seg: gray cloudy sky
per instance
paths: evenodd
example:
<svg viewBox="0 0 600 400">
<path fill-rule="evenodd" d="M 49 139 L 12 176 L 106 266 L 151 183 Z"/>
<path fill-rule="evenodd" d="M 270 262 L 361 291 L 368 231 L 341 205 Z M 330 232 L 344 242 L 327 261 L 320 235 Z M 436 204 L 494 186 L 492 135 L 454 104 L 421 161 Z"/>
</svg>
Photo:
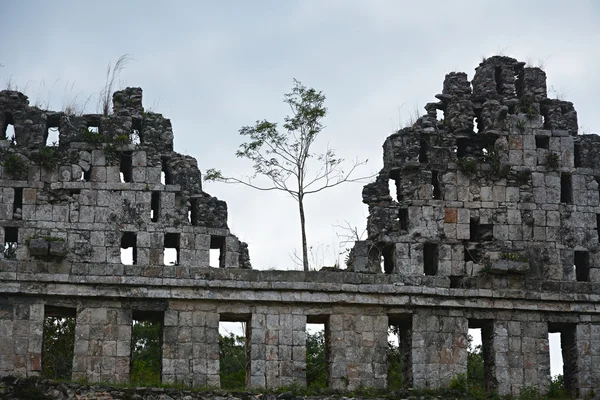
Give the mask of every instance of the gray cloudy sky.
<svg viewBox="0 0 600 400">
<path fill-rule="evenodd" d="M 6 1 L 2 1 L 3 33 L 0 37 L 0 85 L 9 80 L 29 95 L 31 102 L 49 103 L 50 108 L 61 109 L 74 98 L 81 104 L 101 89 L 107 64 L 126 52 L 134 57 L 121 74 L 122 86 L 141 86 L 144 90 L 144 105 L 172 119 L 176 150 L 196 157 L 202 171 L 214 166 L 233 176 L 250 172 L 251 164 L 233 155 L 241 141 L 237 129 L 262 118 L 280 122 L 287 111 L 281 100 L 295 78 L 326 93 L 330 113 L 317 146 L 331 145 L 345 159 L 368 158 L 370 163 L 362 172 L 369 175 L 380 170 L 383 140 L 407 119 L 417 105 L 422 115 L 424 105 L 440 92 L 445 73 L 458 70 L 468 72 L 470 79 L 481 58 L 500 52 L 533 63 L 543 62 L 548 75 L 548 87 L 576 104 L 581 127 L 589 132 L 599 132 L 600 120 L 593 95 L 600 86 L 600 74 L 596 72 L 600 56 L 600 3 L 593 1 L 572 1 L 567 9 L 564 1 L 430 1 L 426 2 L 329 0 L 281 1 Z M 244 187 L 209 182 L 204 190 L 228 202 L 230 228 L 249 245 L 254 268 L 297 269 L 289 255 L 301 246 L 297 208 L 292 198 L 272 193 L 261 193 Z M 366 207 L 361 202 L 362 184 L 351 184 L 318 194 L 307 200 L 308 240 L 314 248 L 314 262 L 331 266 L 337 257 L 337 238 L 332 225 L 346 221 L 362 229 L 366 222 Z M 95 113 L 97 97 L 88 101 L 88 110 Z"/>
</svg>

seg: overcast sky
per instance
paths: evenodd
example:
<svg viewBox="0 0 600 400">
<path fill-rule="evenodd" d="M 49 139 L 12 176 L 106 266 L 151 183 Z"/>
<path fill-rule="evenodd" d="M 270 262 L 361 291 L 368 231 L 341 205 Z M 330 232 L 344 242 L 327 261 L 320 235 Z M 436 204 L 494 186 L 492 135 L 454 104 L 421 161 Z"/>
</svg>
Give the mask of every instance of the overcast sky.
<svg viewBox="0 0 600 400">
<path fill-rule="evenodd" d="M 600 3 L 592 1 L 553 1 L 443 1 L 413 2 L 373 0 L 263 1 L 6 1 L 2 2 L 2 33 L 0 40 L 0 87 L 9 80 L 29 95 L 31 101 L 59 111 L 75 98 L 82 106 L 89 97 L 88 112 L 96 112 L 96 95 L 103 85 L 106 66 L 126 53 L 134 57 L 121 74 L 121 86 L 142 86 L 145 107 L 171 118 L 175 136 L 175 151 L 195 156 L 202 171 L 214 166 L 233 176 L 251 172 L 251 164 L 233 156 L 241 140 L 237 130 L 263 117 L 279 123 L 287 111 L 281 100 L 291 87 L 293 77 L 325 93 L 329 110 L 325 129 L 315 146 L 322 148 L 329 144 L 345 159 L 370 159 L 363 173 L 374 174 L 382 167 L 382 141 L 407 120 L 416 106 L 423 115 L 423 106 L 441 92 L 445 73 L 464 70 L 471 78 L 482 57 L 500 53 L 540 65 L 547 71 L 549 91 L 575 103 L 582 132 L 599 133 L 600 113 L 594 96 L 600 87 L 600 75 L 597 71 L 600 60 Z M 209 182 L 204 190 L 228 202 L 230 230 L 249 243 L 252 265 L 260 269 L 286 269 L 301 268 L 289 259 L 292 252 L 301 248 L 297 205 L 287 196 L 257 192 L 244 187 Z M 339 255 L 338 242 L 333 224 L 347 222 L 363 230 L 366 222 L 366 208 L 361 201 L 362 184 L 349 184 L 306 199 L 308 242 L 313 247 L 312 266 L 332 265 Z"/>
</svg>

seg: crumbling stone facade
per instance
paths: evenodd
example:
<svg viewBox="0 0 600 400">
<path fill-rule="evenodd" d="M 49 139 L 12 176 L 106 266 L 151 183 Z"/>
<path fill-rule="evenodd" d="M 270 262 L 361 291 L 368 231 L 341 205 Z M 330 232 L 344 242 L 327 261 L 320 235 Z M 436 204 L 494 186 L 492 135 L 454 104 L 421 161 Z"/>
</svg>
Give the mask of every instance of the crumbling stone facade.
<svg viewBox="0 0 600 400">
<path fill-rule="evenodd" d="M 300 271 L 259 271 L 250 269 L 247 247 L 227 230 L 227 205 L 203 192 L 196 160 L 174 152 L 170 121 L 157 114 L 143 112 L 140 89 L 130 88 L 114 94 L 114 114 L 73 116 L 29 107 L 25 96 L 16 92 L 0 92 L 0 129 L 14 125 L 15 139 L 0 141 L 2 162 L 0 216 L 5 246 L 0 273 L 0 374 L 40 375 L 44 316 L 67 315 L 76 318 L 73 377 L 97 381 L 128 381 L 130 373 L 132 320 L 153 319 L 162 325 L 162 381 L 219 386 L 219 321 L 246 322 L 247 348 L 247 386 L 256 388 L 306 384 L 306 323 L 323 323 L 326 329 L 328 385 L 337 390 L 387 386 L 387 340 L 389 327 L 398 333 L 405 385 L 421 388 L 446 386 L 458 374 L 467 372 L 468 328 L 481 328 L 486 385 L 502 394 L 517 394 L 526 385 L 545 390 L 550 381 L 548 333 L 561 332 L 566 386 L 581 397 L 600 387 L 600 265 L 598 261 L 600 139 L 595 135 L 577 135 L 577 115 L 571 103 L 547 98 L 545 73 L 508 57 L 491 57 L 480 64 L 471 83 L 464 72 L 447 74 L 438 102 L 426 104 L 427 115 L 389 137 L 384 144 L 384 167 L 374 182 L 365 186 L 362 199 L 369 206 L 368 239 L 355 243 L 346 270 Z M 46 145 L 48 130 L 57 127 L 60 133 L 58 147 Z M 219 268 L 209 268 L 209 249 L 221 250 Z M 176 263 L 164 265 L 164 249 L 176 249 Z M 132 248 L 133 263 L 121 259 L 120 248 Z"/>
</svg>

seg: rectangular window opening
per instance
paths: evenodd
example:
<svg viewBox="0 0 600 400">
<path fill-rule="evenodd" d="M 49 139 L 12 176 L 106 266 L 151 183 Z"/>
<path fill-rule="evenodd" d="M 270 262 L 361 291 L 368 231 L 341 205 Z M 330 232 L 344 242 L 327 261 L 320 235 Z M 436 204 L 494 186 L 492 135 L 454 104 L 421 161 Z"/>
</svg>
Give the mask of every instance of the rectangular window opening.
<svg viewBox="0 0 600 400">
<path fill-rule="evenodd" d="M 164 265 L 179 265 L 180 261 L 180 233 L 165 233 L 164 240 Z"/>
<path fill-rule="evenodd" d="M 151 210 L 150 214 L 152 223 L 153 222 L 157 222 L 159 217 L 160 203 L 160 192 L 158 191 L 153 191 L 151 195 Z"/>
<path fill-rule="evenodd" d="M 549 149 L 549 145 L 550 139 L 548 136 L 537 136 L 535 137 L 536 147 L 538 149 L 544 149 L 548 150 Z"/>
<path fill-rule="evenodd" d="M 470 227 L 470 240 L 473 242 L 477 242 L 488 241 L 493 240 L 493 224 L 480 224 L 478 219 L 471 219 L 469 229 Z"/>
<path fill-rule="evenodd" d="M 480 128 L 479 125 L 479 119 L 478 117 L 474 117 L 473 120 L 473 132 L 475 133 L 479 133 Z"/>
<path fill-rule="evenodd" d="M 573 199 L 572 192 L 572 175 L 567 173 L 561 173 L 561 203 L 572 204 Z"/>
<path fill-rule="evenodd" d="M 2 127 L 2 136 L 1 134 L 2 139 L 7 139 L 12 141 L 16 141 L 15 140 L 14 119 L 11 113 L 5 113 L 4 116 L 4 123 Z"/>
<path fill-rule="evenodd" d="M 413 384 L 412 365 L 412 315 L 408 314 L 395 314 L 389 316 L 387 362 L 387 382 L 389 390 L 398 390 L 411 388 Z"/>
<path fill-rule="evenodd" d="M 87 182 L 91 181 L 91 175 L 92 167 L 90 166 L 86 172 L 86 170 L 82 170 L 82 172 L 80 180 L 83 181 Z"/>
<path fill-rule="evenodd" d="M 464 246 L 464 261 L 467 262 L 471 261 L 472 262 L 477 263 L 478 261 L 478 256 L 477 258 L 476 253 L 477 252 L 475 249 Z"/>
<path fill-rule="evenodd" d="M 99 126 L 97 125 L 89 125 L 87 126 L 88 132 L 96 134 L 100 133 L 99 132 Z"/>
<path fill-rule="evenodd" d="M 423 139 L 420 139 L 419 159 L 418 159 L 420 163 L 426 163 L 428 162 L 428 158 L 429 146 L 427 140 Z"/>
<path fill-rule="evenodd" d="M 398 171 L 391 171 L 389 177 L 388 185 L 389 193 L 393 200 L 400 202 L 402 199 L 400 172 Z"/>
<path fill-rule="evenodd" d="M 228 314 L 220 314 L 219 331 L 219 335 L 220 381 L 222 389 L 235 390 L 244 390 L 248 381 L 250 368 L 251 358 L 250 354 L 251 348 L 249 340 L 250 336 L 250 315 Z M 225 362 L 222 360 L 227 360 L 232 362 Z"/>
<path fill-rule="evenodd" d="M 211 235 L 210 243 L 209 266 L 217 268 L 225 268 L 225 261 L 224 257 L 225 253 L 225 237 L 223 236 Z"/>
<path fill-rule="evenodd" d="M 137 264 L 137 242 L 136 233 L 132 232 L 123 232 L 121 240 L 121 263 L 125 265 L 133 265 Z"/>
<path fill-rule="evenodd" d="M 47 379 L 59 380 L 58 379 L 70 380 L 72 374 L 74 353 L 76 314 L 76 308 L 55 307 L 46 305 L 44 308 L 44 317 L 42 343 L 42 376 Z"/>
<path fill-rule="evenodd" d="M 553 378 L 562 373 L 565 390 L 572 396 L 579 397 L 578 385 L 577 366 L 578 362 L 577 359 L 578 351 L 576 343 L 576 325 L 571 323 L 564 323 L 548 322 L 550 358 L 550 371 Z M 561 352 L 559 354 L 556 350 L 560 345 Z"/>
<path fill-rule="evenodd" d="M 132 182 L 133 180 L 132 152 L 122 152 L 120 155 L 120 174 L 121 182 L 124 183 Z"/>
<path fill-rule="evenodd" d="M 438 266 L 438 243 L 425 243 L 423 249 L 424 270 L 424 274 L 429 276 L 433 276 L 437 274 Z"/>
<path fill-rule="evenodd" d="M 193 225 L 198 225 L 198 199 L 196 198 L 190 198 L 190 201 L 189 199 L 190 204 L 188 212 L 188 218 L 189 222 Z"/>
<path fill-rule="evenodd" d="M 462 158 L 468 155 L 467 153 L 468 143 L 468 139 L 462 138 L 457 140 L 457 149 L 456 154 L 457 158 Z"/>
<path fill-rule="evenodd" d="M 597 227 L 596 227 L 598 238 L 599 243 L 600 241 L 600 214 L 597 214 L 596 217 Z"/>
<path fill-rule="evenodd" d="M 469 319 L 468 324 L 468 346 L 469 344 L 467 359 L 467 379 L 479 386 L 489 391 L 493 390 L 497 387 L 497 383 L 494 372 L 495 368 L 495 361 L 493 347 L 493 321 L 487 320 L 477 320 Z"/>
<path fill-rule="evenodd" d="M 45 134 L 45 144 L 47 147 L 51 147 L 58 146 L 59 142 L 60 135 L 58 127 L 51 127 L 49 126 L 46 131 Z"/>
<path fill-rule="evenodd" d="M 400 208 L 399 211 L 399 218 L 400 230 L 404 231 L 408 231 L 409 223 L 409 219 L 408 208 Z"/>
<path fill-rule="evenodd" d="M 306 384 L 309 389 L 323 389 L 330 386 L 330 340 L 329 319 L 329 315 L 312 315 L 307 317 L 306 332 Z"/>
<path fill-rule="evenodd" d="M 394 244 L 387 243 L 382 245 L 381 246 L 381 256 L 380 260 L 381 268 L 382 272 L 386 274 L 393 274 L 395 267 L 395 256 L 394 252 L 395 248 Z"/>
<path fill-rule="evenodd" d="M 22 213 L 23 201 L 23 188 L 14 188 L 14 192 L 13 211 L 13 217 L 14 219 L 14 214 L 20 214 Z"/>
<path fill-rule="evenodd" d="M 582 167 L 581 150 L 581 146 L 579 143 L 575 143 L 574 146 L 574 166 L 575 168 L 579 168 Z"/>
<path fill-rule="evenodd" d="M 574 251 L 574 266 L 576 281 L 581 282 L 588 282 L 589 280 L 590 265 L 589 264 L 589 252 L 585 251 Z"/>
<path fill-rule="evenodd" d="M 4 259 L 9 260 L 16 260 L 16 256 L 18 245 L 18 227 L 4 227 L 4 236 L 5 240 L 4 247 Z"/>
<path fill-rule="evenodd" d="M 144 143 L 144 141 L 142 135 L 142 120 L 137 118 L 133 118 L 132 123 L 132 131 L 131 136 L 132 144 L 140 144 Z"/>
<path fill-rule="evenodd" d="M 165 185 L 174 183 L 172 181 L 172 176 L 170 172 L 169 163 L 169 159 L 165 157 L 161 157 L 161 169 L 162 167 L 161 174 L 161 183 Z"/>
<path fill-rule="evenodd" d="M 160 311 L 147 311 L 133 310 L 132 315 L 131 347 L 130 370 L 130 382 L 142 386 L 149 386 L 156 385 L 161 383 L 162 368 L 162 344 L 164 321 L 164 312 Z"/>
<path fill-rule="evenodd" d="M 433 199 L 440 200 L 442 199 L 441 190 L 441 188 L 439 176 L 439 172 L 437 171 L 432 171 L 432 179 L 431 183 L 432 185 Z"/>
<path fill-rule="evenodd" d="M 503 80 L 502 71 L 501 67 L 495 67 L 495 76 L 496 88 L 497 94 L 502 95 L 503 93 Z"/>
</svg>

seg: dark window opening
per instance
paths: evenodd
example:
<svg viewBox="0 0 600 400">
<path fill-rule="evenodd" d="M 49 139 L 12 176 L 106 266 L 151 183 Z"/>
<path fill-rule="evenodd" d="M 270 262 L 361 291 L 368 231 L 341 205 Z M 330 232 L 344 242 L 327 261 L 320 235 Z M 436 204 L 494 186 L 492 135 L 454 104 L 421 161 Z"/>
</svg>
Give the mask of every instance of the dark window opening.
<svg viewBox="0 0 600 400">
<path fill-rule="evenodd" d="M 164 240 L 164 265 L 180 265 L 180 233 L 165 233 Z"/>
<path fill-rule="evenodd" d="M 42 376 L 47 379 L 51 379 L 55 380 L 59 379 L 70 380 L 72 373 L 74 353 L 76 314 L 76 309 L 50 306 L 44 306 L 44 315 L 42 347 Z"/>
<path fill-rule="evenodd" d="M 11 260 L 15 260 L 18 246 L 18 227 L 4 227 L 4 259 Z"/>
<path fill-rule="evenodd" d="M 81 181 L 85 181 L 87 182 L 91 181 L 92 169 L 91 165 L 87 171 L 83 170 L 82 171 Z"/>
<path fill-rule="evenodd" d="M 408 231 L 409 223 L 409 219 L 408 208 L 400 208 L 399 211 L 399 218 L 400 230 L 407 231 Z"/>
<path fill-rule="evenodd" d="M 581 150 L 581 146 L 579 143 L 575 143 L 574 146 L 574 166 L 575 168 L 579 168 L 582 167 Z"/>
<path fill-rule="evenodd" d="M 156 191 L 153 191 L 151 195 L 151 221 L 153 222 L 157 222 L 159 217 L 160 203 L 160 192 Z"/>
<path fill-rule="evenodd" d="M 467 154 L 467 139 L 458 139 L 457 142 L 457 150 L 456 154 L 458 158 L 461 158 L 466 156 Z"/>
<path fill-rule="evenodd" d="M 562 323 L 548 322 L 548 328 L 549 334 L 554 334 L 558 333 L 560 337 L 561 354 L 557 355 L 553 350 L 552 346 L 550 346 L 550 358 L 558 357 L 562 356 L 563 366 L 563 371 L 564 387 L 571 396 L 578 397 L 579 395 L 577 370 L 578 372 L 578 362 L 577 358 L 579 350 L 577 349 L 576 340 L 576 325 L 569 323 Z M 549 335 L 549 340 L 551 339 L 551 335 Z"/>
<path fill-rule="evenodd" d="M 387 362 L 387 382 L 389 390 L 397 390 L 410 388 L 413 386 L 412 361 L 412 315 L 408 314 L 397 314 L 393 315 L 389 315 Z"/>
<path fill-rule="evenodd" d="M 162 163 L 161 161 L 162 166 L 161 177 L 161 183 L 165 185 L 173 183 L 172 178 L 172 176 L 170 172 L 169 163 L 169 159 L 165 157 L 162 157 Z"/>
<path fill-rule="evenodd" d="M 588 282 L 589 280 L 590 265 L 589 264 L 589 253 L 586 251 L 574 251 L 574 265 L 576 281 L 581 282 Z"/>
<path fill-rule="evenodd" d="M 251 316 L 243 314 L 220 314 L 219 329 L 219 371 L 221 388 L 230 390 L 241 389 L 245 388 L 249 380 L 251 363 L 251 347 L 250 343 L 251 327 Z"/>
<path fill-rule="evenodd" d="M 395 248 L 394 244 L 386 244 L 381 245 L 381 254 L 380 263 L 382 272 L 386 274 L 392 274 L 395 269 Z"/>
<path fill-rule="evenodd" d="M 475 263 L 477 263 L 479 258 L 479 256 L 478 258 L 476 252 L 478 251 L 473 248 L 469 248 L 466 246 L 464 246 L 464 261 L 467 262 L 471 261 Z"/>
<path fill-rule="evenodd" d="M 13 214 L 16 213 L 21 214 L 23 205 L 23 188 L 14 188 L 14 193 L 13 210 Z"/>
<path fill-rule="evenodd" d="M 397 169 L 396 171 L 391 171 L 389 177 L 389 191 L 390 195 L 394 200 L 394 194 L 396 198 L 395 200 L 399 202 L 403 200 L 402 191 L 400 173 Z"/>
<path fill-rule="evenodd" d="M 439 178 L 439 174 L 438 171 L 432 171 L 432 180 L 431 184 L 432 184 L 433 199 L 440 200 L 442 199 L 440 182 Z"/>
<path fill-rule="evenodd" d="M 536 148 L 541 149 L 549 149 L 549 145 L 550 139 L 548 136 L 536 136 L 535 139 L 536 144 Z"/>
<path fill-rule="evenodd" d="M 131 182 L 133 181 L 133 177 L 132 152 L 122 152 L 120 155 L 120 177 L 122 183 Z"/>
<path fill-rule="evenodd" d="M 470 221 L 470 240 L 474 242 L 478 242 L 487 241 L 493 240 L 493 224 L 480 224 L 479 221 L 480 220 L 472 219 Z"/>
<path fill-rule="evenodd" d="M 490 392 L 496 388 L 498 383 L 495 376 L 495 353 L 493 349 L 493 342 L 494 338 L 493 329 L 493 321 L 487 320 L 472 320 L 470 318 L 468 322 L 469 346 L 467 374 L 467 379 L 471 382 L 477 383 Z M 483 364 L 483 371 L 476 366 Z"/>
<path fill-rule="evenodd" d="M 496 90 L 499 95 L 503 94 L 503 80 L 502 71 L 501 67 L 495 67 L 495 74 Z"/>
<path fill-rule="evenodd" d="M 428 157 L 429 147 L 428 143 L 425 139 L 421 139 L 420 142 L 419 157 L 418 159 L 420 163 L 427 163 L 428 161 Z"/>
<path fill-rule="evenodd" d="M 565 173 L 561 173 L 561 203 L 572 204 L 573 199 L 572 194 L 572 178 L 571 174 Z"/>
<path fill-rule="evenodd" d="M 196 198 L 190 198 L 190 207 L 188 211 L 188 218 L 189 222 L 193 225 L 198 225 L 198 199 Z"/>
<path fill-rule="evenodd" d="M 597 227 L 596 227 L 598 238 L 599 243 L 600 241 L 600 214 L 597 214 L 596 217 Z"/>
<path fill-rule="evenodd" d="M 131 347 L 130 368 L 130 382 L 138 385 L 149 386 L 161 382 L 162 368 L 162 357 L 164 317 L 164 312 L 158 311 L 143 311 L 133 310 L 132 315 Z"/>
<path fill-rule="evenodd" d="M 331 351 L 331 340 L 329 319 L 329 315 L 307 315 L 306 334 L 306 382 L 309 389 L 313 388 L 317 389 L 329 387 L 331 382 L 331 363 L 330 359 Z"/>
<path fill-rule="evenodd" d="M 425 243 L 423 249 L 424 270 L 424 274 L 429 276 L 433 276 L 437 274 L 438 266 L 438 245 L 435 243 Z"/>
<path fill-rule="evenodd" d="M 4 116 L 4 123 L 2 127 L 1 138 L 4 139 L 8 139 L 12 141 L 16 141 L 15 140 L 14 119 L 11 113 L 5 113 Z"/>
<path fill-rule="evenodd" d="M 225 237 L 221 236 L 211 235 L 210 243 L 209 266 L 217 268 L 225 268 Z"/>
<path fill-rule="evenodd" d="M 122 264 L 127 265 L 133 265 L 137 264 L 137 242 L 136 233 L 132 232 L 123 232 L 121 240 L 121 260 Z"/>
</svg>

